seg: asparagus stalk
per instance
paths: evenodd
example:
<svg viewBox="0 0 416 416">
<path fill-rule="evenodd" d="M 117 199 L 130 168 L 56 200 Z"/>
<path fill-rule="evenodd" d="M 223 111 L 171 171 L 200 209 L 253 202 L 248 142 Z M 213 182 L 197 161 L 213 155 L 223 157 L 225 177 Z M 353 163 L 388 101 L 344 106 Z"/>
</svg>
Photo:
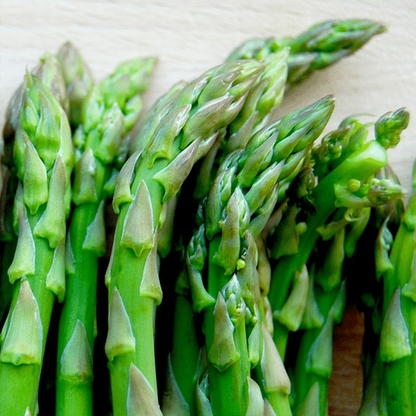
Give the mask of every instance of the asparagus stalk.
<svg viewBox="0 0 416 416">
<path fill-rule="evenodd" d="M 144 150 L 131 156 L 120 174 L 113 201 L 114 210 L 119 214 L 109 268 L 105 278 L 109 292 L 109 329 L 106 344 L 106 351 L 109 361 L 114 415 L 122 415 L 130 413 L 136 404 L 142 402 L 141 388 L 146 385 L 152 393 L 152 403 L 157 407 L 157 388 L 154 349 L 154 314 L 156 304 L 160 303 L 162 294 L 158 278 L 157 251 L 157 236 L 163 204 L 175 195 L 192 168 L 194 162 L 206 154 L 219 132 L 235 118 L 254 83 L 263 69 L 262 65 L 254 61 L 240 61 L 219 66 L 208 71 L 189 84 L 177 95 L 169 109 L 160 120 Z M 221 80 L 222 88 L 217 87 Z"/>
<path fill-rule="evenodd" d="M 10 222 L 10 215 L 7 214 L 8 207 L 12 205 L 10 199 L 14 196 L 16 189 L 15 179 L 16 175 L 13 163 L 13 148 L 16 131 L 20 122 L 20 113 L 22 106 L 25 90 L 24 83 L 16 89 L 7 106 L 3 131 L 2 140 L 0 144 L 1 165 L 0 198 L 0 240 L 5 241 L 12 239 L 13 231 Z M 34 75 L 54 94 L 66 112 L 69 112 L 69 102 L 65 87 L 65 83 L 61 66 L 56 56 L 46 52 L 40 59 L 39 62 L 31 72 Z M 10 182 L 10 189 L 7 188 Z"/>
<path fill-rule="evenodd" d="M 3 299 L 0 303 L 0 321 L 3 321 L 2 317 L 9 306 L 12 295 L 12 286 L 8 283 L 7 270 L 10 264 L 16 244 L 16 237 L 13 232 L 11 224 L 11 200 L 14 196 L 16 189 L 16 183 L 15 174 L 12 162 L 12 150 L 15 132 L 19 121 L 19 115 L 23 97 L 23 86 L 19 86 L 8 105 L 6 113 L 6 120 L 0 146 L 0 158 L 1 162 L 0 173 L 0 240 L 12 241 L 8 243 L 0 243 L 3 257 L 2 266 L 2 277 L 0 285 L 0 295 Z M 48 53 L 42 56 L 39 63 L 32 72 L 36 76 L 47 86 L 58 99 L 67 113 L 75 114 L 74 106 L 78 106 L 92 86 L 92 77 L 82 58 L 73 46 L 68 41 L 62 47 L 56 56 Z M 3 135 L 6 140 L 6 145 L 3 141 Z"/>
<path fill-rule="evenodd" d="M 0 159 L 1 163 L 0 172 L 0 241 L 8 241 L 9 243 L 0 243 L 3 257 L 2 266 L 2 279 L 0 284 L 2 300 L 0 303 L 0 320 L 2 323 L 2 317 L 9 306 L 11 298 L 12 289 L 8 283 L 7 270 L 10 264 L 12 255 L 15 249 L 16 243 L 16 237 L 13 232 L 11 224 L 11 220 L 12 214 L 9 208 L 12 204 L 11 201 L 16 191 L 16 176 L 12 161 L 13 146 L 14 138 L 19 122 L 19 116 L 24 93 L 24 88 L 22 84 L 14 93 L 8 105 L 6 112 L 6 119 L 0 144 Z M 58 99 L 64 109 L 68 114 L 70 102 L 67 92 L 72 93 L 71 87 L 66 91 L 64 75 L 64 70 L 58 57 L 49 53 L 45 53 L 32 71 L 32 73 L 42 81 Z"/>
<path fill-rule="evenodd" d="M 306 407 L 306 403 L 312 400 L 314 409 L 316 415 L 326 415 L 328 411 L 328 383 L 332 370 L 332 353 L 333 329 L 336 323 L 340 323 L 342 320 L 346 297 L 345 279 L 342 284 L 339 285 L 331 291 L 327 292 L 314 288 L 316 302 L 319 306 L 319 310 L 323 319 L 323 323 L 321 327 L 306 330 L 302 335 L 298 347 L 298 351 L 292 381 L 295 393 L 293 407 L 293 411 L 295 415 L 301 414 L 302 407 Z"/>
<path fill-rule="evenodd" d="M 72 211 L 67 250 L 70 261 L 67 265 L 67 284 L 66 297 L 61 314 L 58 338 L 58 356 L 56 394 L 56 415 L 93 415 L 92 389 L 93 385 L 93 359 L 96 317 L 98 263 L 100 257 L 106 253 L 105 206 L 108 195 L 105 185 L 120 157 L 120 144 L 122 139 L 133 126 L 139 115 L 142 107 L 140 96 L 148 87 L 155 64 L 155 58 L 138 58 L 119 65 L 112 74 L 95 87 L 89 97 L 85 100 L 81 123 L 77 128 L 75 144 L 77 153 L 77 162 L 74 175 L 73 200 L 75 207 Z"/>
<path fill-rule="evenodd" d="M 271 212 L 267 198 L 261 202 L 262 197 L 269 184 L 264 180 L 273 170 L 273 163 L 279 166 L 279 162 L 289 155 L 278 154 L 283 150 L 285 137 L 298 136 L 292 149 L 301 151 L 302 147 L 310 143 L 302 133 L 313 132 L 314 138 L 318 137 L 326 123 L 331 112 L 333 103 L 329 100 L 324 100 L 315 107 L 315 113 L 309 108 L 313 122 L 301 133 L 303 126 L 307 124 L 305 114 L 296 119 L 295 114 L 291 114 L 279 125 L 276 144 L 268 166 L 267 166 L 256 181 L 254 171 L 254 161 L 260 152 L 253 151 L 249 143 L 246 154 L 235 164 L 240 167 L 231 178 L 236 177 L 236 187 L 224 208 L 224 219 L 220 222 L 214 217 L 207 220 L 211 227 L 207 229 L 210 241 L 209 250 L 211 254 L 208 269 L 208 292 L 213 296 L 220 291 L 226 276 L 235 273 L 242 275 L 244 271 L 244 263 L 239 265 L 240 248 L 244 247 L 243 241 L 238 245 L 238 235 L 248 236 L 243 234 L 245 222 L 244 215 L 252 219 L 247 228 L 254 238 L 260 233 Z M 239 369 L 237 363 L 241 367 L 248 358 L 247 353 L 237 343 L 238 330 L 236 326 L 235 341 L 241 364 L 237 361 L 230 363 L 228 368 L 221 367 L 215 359 L 219 357 L 208 355 L 210 386 L 210 397 L 214 414 L 223 414 L 226 408 L 229 408 L 237 392 L 234 373 L 239 370 L 238 374 L 241 382 L 240 397 L 241 409 L 235 407 L 235 414 L 245 414 L 247 403 L 247 379 L 249 367 Z M 281 380 L 269 382 L 267 369 L 270 364 L 262 360 L 262 372 L 263 388 L 266 396 L 275 411 L 284 414 L 290 414 L 288 395 L 290 388 L 287 384 Z M 218 299 L 213 312 L 208 307 L 205 316 L 205 327 L 207 351 L 211 350 L 218 340 L 217 338 L 222 331 L 217 333 L 215 329 L 218 303 Z M 248 208 L 248 214 L 244 209 L 244 205 L 239 201 L 234 202 L 240 215 L 239 221 L 241 225 L 237 226 L 236 220 L 231 221 L 234 214 L 232 202 L 239 195 L 240 185 L 243 190 Z M 254 295 L 249 293 L 252 276 L 248 276 L 246 281 L 241 277 L 248 287 L 241 283 L 244 301 L 247 306 L 252 305 Z M 217 198 L 215 192 L 209 194 L 207 205 L 208 215 L 213 213 L 211 206 Z M 268 357 L 270 349 L 265 333 L 264 360 Z M 256 149 L 263 149 L 266 142 L 256 138 Z M 209 321 L 214 313 L 214 334 L 210 333 Z M 284 164 L 280 163 L 282 174 L 280 181 L 286 174 Z M 221 234 L 215 236 L 218 226 L 223 221 Z M 255 310 L 251 310 L 251 315 L 262 321 Z M 255 216 L 258 208 L 264 215 Z M 258 198 L 255 202 L 251 199 L 252 195 Z M 237 231 L 229 232 L 235 227 Z M 300 120 L 299 124 L 295 123 Z"/>
<path fill-rule="evenodd" d="M 376 35 L 386 31 L 386 26 L 379 23 L 363 19 L 348 19 L 344 20 L 333 20 L 317 23 L 295 38 L 286 37 L 278 38 L 250 39 L 242 44 L 231 53 L 227 60 L 261 58 L 289 46 L 290 52 L 288 63 L 288 76 L 286 84 L 287 89 L 299 84 L 312 75 L 315 71 L 323 69 L 354 53 Z"/>
<path fill-rule="evenodd" d="M 402 217 L 392 245 L 389 257 L 390 265 L 382 275 L 383 283 L 383 296 L 382 300 L 383 310 L 380 338 L 379 356 L 383 365 L 383 373 L 382 390 L 384 394 L 386 413 L 390 415 L 401 414 L 405 416 L 414 414 L 416 406 L 416 357 L 414 340 L 416 339 L 416 298 L 415 293 L 416 283 L 416 232 L 416 194 L 413 193 Z"/>
<path fill-rule="evenodd" d="M 7 107 L 6 116 L 6 121 L 1 139 L 2 143 L 0 154 L 1 154 L 0 215 L 0 240 L 3 240 L 0 247 L 2 257 L 1 264 L 2 268 L 1 272 L 0 293 L 0 320 L 3 325 L 5 317 L 4 315 L 10 307 L 13 294 L 13 285 L 10 283 L 7 271 L 11 264 L 16 247 L 17 241 L 17 236 L 13 229 L 13 219 L 12 206 L 18 180 L 16 176 L 16 168 L 13 163 L 13 153 L 14 139 L 19 123 L 19 117 L 24 96 L 24 87 L 22 84 L 15 92 Z M 65 86 L 61 68 L 58 61 L 54 55 L 45 52 L 32 72 L 58 99 L 67 112 L 68 108 L 68 100 L 65 91 Z M 5 144 L 3 141 L 4 136 Z"/>
<path fill-rule="evenodd" d="M 53 94 L 38 79 L 27 72 L 23 86 L 24 91 L 20 119 L 14 144 L 14 157 L 19 183 L 14 205 L 15 225 L 18 230 L 18 241 L 13 261 L 8 271 L 9 279 L 15 286 L 10 310 L 2 331 L 2 339 L 0 357 L 0 401 L 2 409 L 6 414 L 27 415 L 37 413 L 37 397 L 44 352 L 55 296 L 62 301 L 65 289 L 64 255 L 65 247 L 66 219 L 69 213 L 70 177 L 74 161 L 74 150 L 72 144 L 69 123 L 65 112 Z"/>
<path fill-rule="evenodd" d="M 403 199 L 397 199 L 370 209 L 369 220 L 352 258 L 348 262 L 348 267 L 346 272 L 348 281 L 350 302 L 356 304 L 359 310 L 363 311 L 365 320 L 365 328 L 362 353 L 363 367 L 363 380 L 364 386 L 362 403 L 359 412 L 360 416 L 383 413 L 383 395 L 382 391 L 383 367 L 378 350 L 379 346 L 382 315 L 382 282 L 380 278 L 384 271 L 391 266 L 388 254 L 404 208 Z M 398 179 L 389 165 L 377 172 L 376 177 L 380 179 L 389 179 L 393 183 L 399 185 Z M 358 264 L 362 266 L 357 269 Z"/>
</svg>

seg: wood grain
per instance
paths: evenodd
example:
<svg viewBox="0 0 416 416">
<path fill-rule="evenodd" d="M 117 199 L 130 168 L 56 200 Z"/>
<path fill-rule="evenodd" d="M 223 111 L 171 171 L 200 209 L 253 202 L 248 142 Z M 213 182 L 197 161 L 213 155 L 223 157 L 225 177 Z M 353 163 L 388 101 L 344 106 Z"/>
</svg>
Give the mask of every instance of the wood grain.
<svg viewBox="0 0 416 416">
<path fill-rule="evenodd" d="M 348 305 L 345 310 L 342 324 L 334 328 L 333 372 L 330 379 L 328 391 L 329 401 L 329 414 L 332 416 L 355 416 L 360 408 L 363 384 L 362 373 L 361 353 L 364 331 L 364 316 L 352 305 Z"/>
<path fill-rule="evenodd" d="M 265 0 L 261 1 L 237 0 L 212 0 L 208 1 L 174 0 L 170 1 L 150 0 L 143 2 L 131 0 L 72 0 L 0 0 L 0 130 L 3 126 L 6 106 L 14 90 L 21 82 L 26 68 L 32 68 L 44 52 L 55 52 L 65 40 L 70 40 L 78 47 L 89 63 L 98 81 L 110 73 L 119 62 L 138 56 L 158 56 L 159 62 L 150 91 L 145 98 L 145 108 L 149 107 L 169 86 L 181 79 L 191 79 L 210 67 L 218 64 L 241 42 L 251 37 L 296 35 L 312 24 L 326 19 L 365 18 L 381 21 L 388 26 L 388 32 L 375 38 L 359 52 L 334 66 L 317 74 L 288 95 L 276 116 L 312 102 L 328 94 L 333 94 L 338 101 L 328 129 L 334 128 L 346 116 L 359 113 L 368 113 L 378 116 L 401 107 L 407 107 L 413 118 L 398 148 L 390 150 L 390 161 L 404 186 L 410 189 L 410 174 L 416 155 L 416 51 L 414 46 L 416 37 L 416 3 L 412 0 L 332 0 Z M 354 309 L 348 309 L 343 325 L 336 330 L 335 368 L 330 390 L 331 398 L 330 415 L 354 415 L 360 398 L 359 355 L 362 320 Z"/>
</svg>

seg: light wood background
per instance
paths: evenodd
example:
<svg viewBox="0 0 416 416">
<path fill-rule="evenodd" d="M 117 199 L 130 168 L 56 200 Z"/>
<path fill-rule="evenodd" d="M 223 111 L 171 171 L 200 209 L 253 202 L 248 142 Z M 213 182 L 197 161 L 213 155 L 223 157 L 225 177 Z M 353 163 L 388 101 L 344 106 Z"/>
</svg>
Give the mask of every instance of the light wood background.
<svg viewBox="0 0 416 416">
<path fill-rule="evenodd" d="M 149 107 L 169 86 L 181 79 L 190 80 L 208 68 L 218 64 L 240 43 L 250 37 L 283 36 L 295 36 L 316 22 L 329 19 L 368 18 L 385 23 L 389 27 L 387 32 L 375 38 L 355 55 L 317 74 L 289 94 L 278 112 L 277 117 L 332 93 L 338 101 L 328 129 L 336 127 L 343 118 L 351 114 L 368 113 L 378 116 L 401 107 L 407 107 L 413 117 L 398 147 L 390 151 L 390 161 L 404 186 L 410 189 L 412 168 L 416 155 L 416 3 L 412 0 L 290 0 L 212 0 L 208 1 L 190 0 L 150 0 L 144 1 L 122 0 L 0 0 L 0 130 L 3 126 L 6 105 L 14 90 L 21 82 L 26 68 L 32 69 L 44 51 L 55 52 L 65 40 L 71 40 L 87 60 L 98 82 L 122 61 L 138 56 L 157 56 L 160 60 L 150 89 L 145 98 L 145 108 Z M 336 354 L 338 377 L 343 385 L 346 379 L 354 381 L 347 392 L 332 388 L 331 415 L 355 415 L 358 395 L 359 350 L 349 350 L 348 341 L 360 342 L 360 316 L 349 310 L 348 321 L 342 331 L 337 334 L 341 347 Z M 354 351 L 353 358 L 348 356 L 348 351 Z"/>
</svg>

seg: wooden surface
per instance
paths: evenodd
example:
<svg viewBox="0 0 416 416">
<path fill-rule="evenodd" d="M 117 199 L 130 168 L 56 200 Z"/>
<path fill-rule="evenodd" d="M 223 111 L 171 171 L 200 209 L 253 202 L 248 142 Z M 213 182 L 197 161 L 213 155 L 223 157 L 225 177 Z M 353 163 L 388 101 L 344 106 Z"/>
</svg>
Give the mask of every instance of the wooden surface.
<svg viewBox="0 0 416 416">
<path fill-rule="evenodd" d="M 337 100 L 336 108 L 327 129 L 334 128 L 346 116 L 358 113 L 369 113 L 378 116 L 401 107 L 407 107 L 413 118 L 398 148 L 390 150 L 390 160 L 404 186 L 409 188 L 411 167 L 416 157 L 416 24 L 416 2 L 412 0 L 330 0 L 265 0 L 261 1 L 233 0 L 212 0 L 208 2 L 185 0 L 164 1 L 102 0 L 85 1 L 77 0 L 0 0 L 0 128 L 2 128 L 7 103 L 14 90 L 21 82 L 25 68 L 31 69 L 44 52 L 55 52 L 65 40 L 70 40 L 75 44 L 88 61 L 98 82 L 120 62 L 138 56 L 158 56 L 159 62 L 145 105 L 147 109 L 170 85 L 182 79 L 189 80 L 210 67 L 218 64 L 241 42 L 251 37 L 296 35 L 314 23 L 327 19 L 368 18 L 385 23 L 389 31 L 374 39 L 355 55 L 316 75 L 288 95 L 277 116 L 309 103 L 328 94 L 333 94 Z M 347 323 L 336 332 L 337 346 L 335 372 L 338 383 L 331 386 L 331 415 L 355 415 L 360 393 L 359 364 L 360 316 L 350 310 Z M 347 379 L 352 381 L 347 392 L 339 389 Z"/>
<path fill-rule="evenodd" d="M 359 410 L 362 398 L 363 381 L 362 376 L 361 354 L 364 331 L 364 316 L 352 305 L 347 305 L 341 325 L 335 328 L 334 333 L 333 371 L 328 388 L 329 406 L 329 416 L 355 416 Z"/>
</svg>

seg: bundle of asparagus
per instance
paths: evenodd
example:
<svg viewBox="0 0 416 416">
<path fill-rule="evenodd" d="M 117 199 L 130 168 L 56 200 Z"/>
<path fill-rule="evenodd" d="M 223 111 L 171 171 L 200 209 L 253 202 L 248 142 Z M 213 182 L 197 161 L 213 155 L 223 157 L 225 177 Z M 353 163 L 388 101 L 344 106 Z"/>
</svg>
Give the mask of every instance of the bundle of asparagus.
<svg viewBox="0 0 416 416">
<path fill-rule="evenodd" d="M 354 262 L 355 248 L 368 223 L 370 208 L 404 198 L 405 192 L 401 186 L 373 177 L 384 166 L 386 159 L 384 146 L 389 147 L 408 123 L 408 113 L 401 109 L 381 117 L 376 123 L 376 140 L 368 140 L 368 126 L 351 117 L 345 120 L 338 129 L 325 136 L 320 145 L 313 150 L 312 159 L 314 163 L 313 171 L 318 176 L 309 190 L 310 178 L 304 183 L 296 184 L 297 189 L 287 191 L 293 197 L 275 230 L 271 252 L 273 271 L 270 299 L 275 319 L 274 338 L 281 354 L 285 356 L 287 343 L 292 349 L 299 344 L 296 355 L 287 361 L 293 361 L 294 409 L 308 408 L 312 400 L 318 414 L 325 415 L 327 410 L 327 384 L 332 371 L 332 335 L 334 324 L 341 322 L 347 293 L 348 277 L 348 262 Z M 308 215 L 299 208 L 306 197 L 313 209 Z M 289 333 L 300 330 L 300 334 L 291 341 Z M 282 235 L 290 234 L 289 238 L 283 239 Z M 300 236 L 298 230 L 304 231 Z"/>
<path fill-rule="evenodd" d="M 368 19 L 321 22 L 295 38 L 250 39 L 235 49 L 224 62 L 189 82 L 178 82 L 148 110 L 135 138 L 129 133 L 141 117 L 142 95 L 149 86 L 156 58 L 138 58 L 121 64 L 97 85 L 82 55 L 68 42 L 54 55 L 46 54 L 32 74 L 28 73 L 9 104 L 1 149 L 1 200 L 0 237 L 3 242 L 0 316 L 3 326 L 0 337 L 0 404 L 6 415 L 91 415 L 103 412 L 117 415 L 326 415 L 331 364 L 332 330 L 341 321 L 349 286 L 351 265 L 357 261 L 360 241 L 376 229 L 379 239 L 373 245 L 386 263 L 376 263 L 385 288 L 380 298 L 382 322 L 377 355 L 368 353 L 370 367 L 378 371 L 376 387 L 369 383 L 361 413 L 375 401 L 384 414 L 395 415 L 399 407 L 414 415 L 413 351 L 414 259 L 415 244 L 412 201 L 400 219 L 388 262 L 390 208 L 403 205 L 404 191 L 400 185 L 379 176 L 388 163 L 386 148 L 397 145 L 410 115 L 402 108 L 376 120 L 374 139 L 369 138 L 370 126 L 351 115 L 335 130 L 323 135 L 336 101 L 330 95 L 275 120 L 274 113 L 289 90 L 314 73 L 357 51 L 385 27 Z M 111 406 L 101 405 L 93 387 L 94 371 L 109 377 Z M 104 266 L 108 299 L 102 299 L 98 275 Z M 392 381 L 399 373 L 407 375 L 398 390 Z M 45 348 L 56 348 L 56 363 L 45 355 Z M 398 252 L 407 252 L 405 265 L 398 267 Z M 115 229 L 109 229 L 107 214 L 116 219 Z M 108 319 L 96 315 L 98 307 L 108 313 Z M 374 211 L 385 220 L 370 221 Z M 49 329 L 52 317 L 59 323 Z"/>
</svg>

